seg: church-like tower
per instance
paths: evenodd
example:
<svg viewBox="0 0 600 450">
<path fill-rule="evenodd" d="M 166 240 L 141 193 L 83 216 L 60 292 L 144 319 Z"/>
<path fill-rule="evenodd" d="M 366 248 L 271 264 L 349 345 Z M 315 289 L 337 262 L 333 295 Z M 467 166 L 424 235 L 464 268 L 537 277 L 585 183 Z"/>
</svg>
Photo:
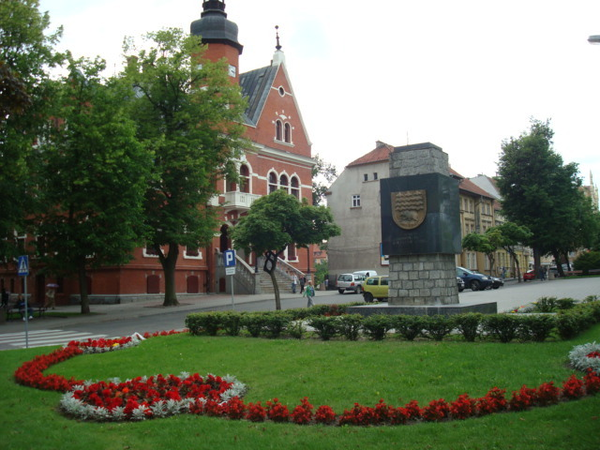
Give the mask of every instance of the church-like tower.
<svg viewBox="0 0 600 450">
<path fill-rule="evenodd" d="M 229 66 L 228 70 L 229 76 L 235 79 L 235 83 L 239 81 L 239 57 L 242 53 L 243 47 L 238 40 L 238 25 L 227 19 L 227 15 L 225 12 L 225 1 L 217 0 L 205 0 L 203 3 L 203 11 L 201 14 L 201 18 L 192 22 L 190 28 L 191 35 L 201 36 L 203 44 L 209 44 L 204 57 L 212 61 L 217 61 L 225 58 L 228 62 Z"/>
</svg>

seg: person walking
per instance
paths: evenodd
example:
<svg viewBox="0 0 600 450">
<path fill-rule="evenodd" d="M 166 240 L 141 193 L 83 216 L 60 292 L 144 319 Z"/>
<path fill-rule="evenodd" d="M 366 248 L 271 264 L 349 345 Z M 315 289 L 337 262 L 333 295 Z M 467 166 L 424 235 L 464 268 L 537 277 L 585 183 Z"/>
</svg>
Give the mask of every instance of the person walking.
<svg viewBox="0 0 600 450">
<path fill-rule="evenodd" d="M 46 293 L 46 298 L 45 307 L 48 309 L 55 309 L 55 286 L 51 284 L 49 284 Z"/>
<path fill-rule="evenodd" d="M 292 293 L 295 294 L 296 292 L 296 291 L 299 281 L 297 276 L 294 272 L 292 280 Z"/>
<path fill-rule="evenodd" d="M 305 289 L 306 279 L 306 278 L 304 276 L 300 278 L 300 292 L 302 295 Z"/>
<path fill-rule="evenodd" d="M 10 296 L 10 295 L 7 290 L 3 287 L 1 291 L 1 307 L 4 308 L 8 308 L 8 304 Z"/>
<path fill-rule="evenodd" d="M 307 297 L 307 308 L 314 306 L 313 299 L 313 298 L 315 294 L 314 287 L 312 286 L 312 282 L 309 280 L 306 285 L 304 289 L 303 296 Z"/>
</svg>

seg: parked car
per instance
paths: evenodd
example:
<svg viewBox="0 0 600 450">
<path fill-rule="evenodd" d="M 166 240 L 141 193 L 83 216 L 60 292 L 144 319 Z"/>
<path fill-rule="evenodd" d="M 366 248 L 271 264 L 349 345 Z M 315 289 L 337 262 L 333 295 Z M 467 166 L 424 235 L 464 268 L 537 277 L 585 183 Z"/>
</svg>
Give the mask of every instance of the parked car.
<svg viewBox="0 0 600 450">
<path fill-rule="evenodd" d="M 462 278 L 465 284 L 465 288 L 475 291 L 486 289 L 492 285 L 492 281 L 490 277 L 482 274 L 476 273 L 472 271 L 461 267 L 457 267 L 456 272 L 457 276 Z"/>
<path fill-rule="evenodd" d="M 492 289 L 498 289 L 498 288 L 503 286 L 504 285 L 504 281 L 500 278 L 496 277 L 490 277 L 492 280 Z"/>
<path fill-rule="evenodd" d="M 339 293 L 342 294 L 347 291 L 351 291 L 360 294 L 362 293 L 362 284 L 364 280 L 364 275 L 358 274 L 348 273 L 340 274 L 337 279 L 337 288 Z"/>
<path fill-rule="evenodd" d="M 389 276 L 374 276 L 366 279 L 363 283 L 362 287 L 364 300 L 367 302 L 372 302 L 376 299 L 385 299 L 388 297 L 389 289 Z"/>
<path fill-rule="evenodd" d="M 459 292 L 462 292 L 465 288 L 465 284 L 462 278 L 458 276 L 456 277 L 457 281 L 457 287 Z"/>
<path fill-rule="evenodd" d="M 534 280 L 536 277 L 535 271 L 536 270 L 532 269 L 523 274 L 523 281 L 532 280 Z"/>
<path fill-rule="evenodd" d="M 500 278 L 492 276 L 487 276 L 492 280 L 492 284 L 488 287 L 492 289 L 497 289 L 502 286 L 504 285 L 504 281 Z M 474 273 L 486 276 L 486 275 L 481 273 L 477 271 L 473 271 Z"/>
</svg>

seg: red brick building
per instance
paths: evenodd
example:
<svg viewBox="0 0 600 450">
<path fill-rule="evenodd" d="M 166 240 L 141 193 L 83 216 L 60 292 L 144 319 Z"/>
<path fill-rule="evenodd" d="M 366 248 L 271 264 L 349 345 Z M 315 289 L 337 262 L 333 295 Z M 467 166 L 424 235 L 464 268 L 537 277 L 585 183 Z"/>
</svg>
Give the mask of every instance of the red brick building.
<svg viewBox="0 0 600 450">
<path fill-rule="evenodd" d="M 227 18 L 224 0 L 209 0 L 204 2 L 201 18 L 191 23 L 191 33 L 202 37 L 208 48 L 205 57 L 211 60 L 227 59 L 232 82 L 240 84 L 243 94 L 249 101 L 244 117 L 247 138 L 253 143 L 255 148 L 245 153 L 237 163 L 241 177 L 240 184 L 221 180 L 219 190 L 223 193 L 212 201 L 212 205 L 221 205 L 223 209 L 223 222 L 220 230 L 215 230 L 215 237 L 210 247 L 197 249 L 181 248 L 176 273 L 176 288 L 178 295 L 225 291 L 225 276 L 220 268 L 222 251 L 232 247 L 228 231 L 250 207 L 254 200 L 277 189 L 283 189 L 301 199 L 306 198 L 310 203 L 312 186 L 311 170 L 314 164 L 311 155 L 311 145 L 289 77 L 278 37 L 273 59 L 269 65 L 240 75 L 238 69 L 243 47 L 237 40 L 238 26 Z M 88 272 L 88 290 L 92 303 L 99 301 L 122 302 L 164 293 L 164 276 L 157 256 L 146 248 L 135 249 L 131 263 L 120 267 L 108 267 Z M 32 301 L 43 301 L 46 283 L 56 282 L 59 286 L 56 298 L 58 304 L 64 304 L 80 292 L 76 277 L 60 279 L 50 278 L 35 272 L 35 259 L 31 259 L 32 272 L 28 278 L 28 291 L 32 296 Z M 308 272 L 313 266 L 312 249 L 299 251 L 292 246 L 286 250 L 281 267 L 285 271 Z M 14 294 L 23 292 L 23 279 L 16 276 L 16 267 L 0 272 L 0 285 Z M 257 263 L 254 255 L 237 255 L 243 257 L 248 266 L 239 261 L 238 268 L 253 273 Z M 257 289 L 242 283 L 234 292 L 251 292 Z"/>
</svg>

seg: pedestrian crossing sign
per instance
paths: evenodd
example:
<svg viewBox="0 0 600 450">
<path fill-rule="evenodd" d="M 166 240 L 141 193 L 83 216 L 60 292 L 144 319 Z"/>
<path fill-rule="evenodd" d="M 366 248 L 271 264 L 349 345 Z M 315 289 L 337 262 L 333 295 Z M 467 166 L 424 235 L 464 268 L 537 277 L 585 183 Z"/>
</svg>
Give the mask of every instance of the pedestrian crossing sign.
<svg viewBox="0 0 600 450">
<path fill-rule="evenodd" d="M 17 262 L 18 270 L 18 275 L 21 276 L 25 276 L 29 275 L 29 262 L 28 257 L 27 255 L 23 255 L 18 257 L 18 264 Z"/>
</svg>

